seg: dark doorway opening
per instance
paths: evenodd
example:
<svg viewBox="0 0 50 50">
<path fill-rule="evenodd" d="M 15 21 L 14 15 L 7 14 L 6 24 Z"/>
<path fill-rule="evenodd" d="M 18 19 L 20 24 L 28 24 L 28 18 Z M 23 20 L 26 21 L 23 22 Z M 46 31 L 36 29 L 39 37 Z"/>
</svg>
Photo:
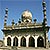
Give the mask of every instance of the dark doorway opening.
<svg viewBox="0 0 50 50">
<path fill-rule="evenodd" d="M 42 37 L 38 37 L 37 42 L 37 47 L 44 47 L 44 41 Z"/>
<path fill-rule="evenodd" d="M 12 40 L 15 40 L 13 42 L 13 46 L 18 46 L 18 38 L 16 37 Z"/>
<path fill-rule="evenodd" d="M 7 39 L 7 45 L 10 46 L 11 46 L 11 38 L 9 36 Z"/>
<path fill-rule="evenodd" d="M 26 47 L 26 40 L 23 36 L 21 39 L 21 46 Z"/>
<path fill-rule="evenodd" d="M 35 47 L 35 39 L 32 37 L 30 37 L 29 40 L 29 47 Z"/>
</svg>

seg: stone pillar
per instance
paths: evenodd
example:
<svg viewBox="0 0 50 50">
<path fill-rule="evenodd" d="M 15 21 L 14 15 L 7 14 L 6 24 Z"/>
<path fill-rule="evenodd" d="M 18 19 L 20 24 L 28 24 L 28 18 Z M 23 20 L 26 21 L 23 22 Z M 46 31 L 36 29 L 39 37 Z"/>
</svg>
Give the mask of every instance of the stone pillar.
<svg viewBox="0 0 50 50">
<path fill-rule="evenodd" d="M 44 48 L 45 46 L 45 35 L 44 37 Z"/>
<path fill-rule="evenodd" d="M 35 41 L 35 47 L 37 47 L 37 40 L 38 36 L 36 36 L 34 37 Z"/>
<path fill-rule="evenodd" d="M 29 40 L 30 39 L 26 38 L 26 47 L 28 47 Z"/>
<path fill-rule="evenodd" d="M 7 46 L 7 38 L 6 36 L 4 42 L 5 46 Z"/>
<path fill-rule="evenodd" d="M 48 48 L 49 47 L 48 42 L 48 34 L 46 30 L 46 48 Z"/>
<path fill-rule="evenodd" d="M 18 37 L 18 47 L 20 47 L 21 39 L 21 37 Z"/>
<path fill-rule="evenodd" d="M 11 46 L 13 46 L 13 37 L 11 37 Z"/>
<path fill-rule="evenodd" d="M 37 47 L 37 37 L 35 40 L 35 47 Z"/>
<path fill-rule="evenodd" d="M 44 34 L 44 47 L 47 48 L 49 47 L 48 42 L 48 35 L 47 30 Z"/>
</svg>

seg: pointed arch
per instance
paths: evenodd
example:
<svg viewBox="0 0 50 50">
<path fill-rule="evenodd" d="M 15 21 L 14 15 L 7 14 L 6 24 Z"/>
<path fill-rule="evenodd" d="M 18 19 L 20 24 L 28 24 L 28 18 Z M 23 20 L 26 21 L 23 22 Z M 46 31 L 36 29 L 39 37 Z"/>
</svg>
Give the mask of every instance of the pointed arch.
<svg viewBox="0 0 50 50">
<path fill-rule="evenodd" d="M 29 39 L 29 47 L 35 47 L 35 39 L 31 36 Z"/>
<path fill-rule="evenodd" d="M 25 37 L 22 37 L 21 40 L 21 46 L 26 47 L 26 41 Z"/>
<path fill-rule="evenodd" d="M 44 40 L 40 35 L 37 40 L 37 47 L 44 47 Z"/>
<path fill-rule="evenodd" d="M 11 46 L 11 38 L 9 36 L 7 39 L 7 45 L 10 46 Z"/>
<path fill-rule="evenodd" d="M 18 46 L 18 38 L 16 37 L 14 37 L 13 42 L 13 46 Z"/>
</svg>

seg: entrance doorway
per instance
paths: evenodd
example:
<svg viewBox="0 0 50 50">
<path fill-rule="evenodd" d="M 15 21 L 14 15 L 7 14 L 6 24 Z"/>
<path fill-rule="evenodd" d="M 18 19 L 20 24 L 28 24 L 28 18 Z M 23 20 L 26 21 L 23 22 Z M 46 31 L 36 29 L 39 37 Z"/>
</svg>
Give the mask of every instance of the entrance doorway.
<svg viewBox="0 0 50 50">
<path fill-rule="evenodd" d="M 42 37 L 38 37 L 37 42 L 37 47 L 44 47 L 44 41 Z"/>
<path fill-rule="evenodd" d="M 23 36 L 21 39 L 21 46 L 26 47 L 26 40 Z"/>
<path fill-rule="evenodd" d="M 9 36 L 7 39 L 7 45 L 10 46 L 11 46 L 11 38 Z"/>
<path fill-rule="evenodd" d="M 35 47 L 35 39 L 32 37 L 30 37 L 29 40 L 29 47 Z"/>
<path fill-rule="evenodd" d="M 18 40 L 16 36 L 13 40 L 13 46 L 18 46 Z"/>
</svg>

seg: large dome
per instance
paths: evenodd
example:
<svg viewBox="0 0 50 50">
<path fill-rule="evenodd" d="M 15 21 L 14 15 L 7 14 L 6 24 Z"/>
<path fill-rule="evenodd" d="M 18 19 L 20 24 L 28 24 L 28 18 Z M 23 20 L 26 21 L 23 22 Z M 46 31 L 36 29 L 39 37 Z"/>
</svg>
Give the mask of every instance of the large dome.
<svg viewBox="0 0 50 50">
<path fill-rule="evenodd" d="M 29 10 L 25 10 L 22 14 L 23 17 L 26 18 L 32 19 L 32 14 Z"/>
</svg>

